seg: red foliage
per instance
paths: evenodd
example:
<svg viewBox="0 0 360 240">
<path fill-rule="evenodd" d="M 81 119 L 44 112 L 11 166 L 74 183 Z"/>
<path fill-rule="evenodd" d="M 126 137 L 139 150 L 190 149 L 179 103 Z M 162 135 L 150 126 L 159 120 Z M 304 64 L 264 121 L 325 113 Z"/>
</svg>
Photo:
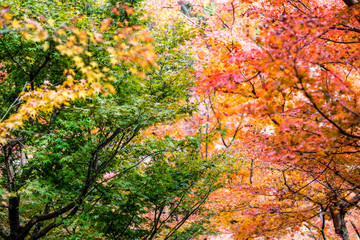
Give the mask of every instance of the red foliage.
<svg viewBox="0 0 360 240">
<path fill-rule="evenodd" d="M 239 238 L 258 236 L 274 236 L 274 234 L 284 234 L 306 226 L 317 229 L 319 235 L 328 235 L 323 219 L 331 220 L 336 233 L 343 239 L 349 239 L 345 218 L 354 210 L 360 201 L 359 166 L 360 113 L 358 103 L 360 94 L 359 83 L 359 40 L 360 27 L 357 6 L 350 2 L 332 1 L 328 2 L 310 1 L 305 3 L 298 1 L 220 1 L 212 8 L 213 14 L 206 15 L 208 25 L 194 42 L 198 55 L 198 90 L 206 93 L 217 92 L 221 103 L 216 108 L 216 117 L 231 129 L 239 129 L 235 152 L 247 163 L 252 176 L 258 171 L 260 182 L 250 181 L 251 185 L 244 185 L 243 180 L 236 179 L 236 184 L 229 184 L 230 192 L 218 194 L 228 196 L 224 199 L 237 199 L 233 207 L 229 201 L 224 208 L 230 208 L 220 221 L 230 226 Z M 229 118 L 242 119 L 237 126 Z M 245 210 L 241 204 L 249 206 Z M 319 217 L 322 213 L 326 218 Z"/>
</svg>

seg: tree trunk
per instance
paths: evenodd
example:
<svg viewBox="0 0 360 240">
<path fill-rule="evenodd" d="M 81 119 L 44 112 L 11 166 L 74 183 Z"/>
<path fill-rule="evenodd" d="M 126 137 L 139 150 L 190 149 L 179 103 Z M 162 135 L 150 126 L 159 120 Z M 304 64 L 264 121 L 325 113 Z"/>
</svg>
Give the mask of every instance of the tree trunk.
<svg viewBox="0 0 360 240">
<path fill-rule="evenodd" d="M 336 234 L 337 234 L 344 240 L 350 240 L 348 232 L 346 225 L 345 218 L 346 211 L 344 211 L 344 209 L 336 207 L 330 207 L 330 211 L 334 226 Z"/>
<path fill-rule="evenodd" d="M 11 196 L 9 199 L 9 205 L 8 212 L 9 216 L 10 232 L 9 239 L 17 239 L 17 235 L 18 235 L 20 231 L 20 227 L 19 210 L 20 200 L 19 196 Z"/>
</svg>

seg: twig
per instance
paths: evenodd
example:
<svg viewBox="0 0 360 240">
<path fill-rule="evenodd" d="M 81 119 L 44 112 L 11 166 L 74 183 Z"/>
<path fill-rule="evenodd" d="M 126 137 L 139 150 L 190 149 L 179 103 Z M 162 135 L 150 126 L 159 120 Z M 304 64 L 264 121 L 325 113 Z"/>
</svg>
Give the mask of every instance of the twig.
<svg viewBox="0 0 360 240">
<path fill-rule="evenodd" d="M 11 105 L 7 110 L 0 121 L 1 122 L 4 120 L 8 113 L 18 100 L 19 100 L 20 96 L 20 94 L 14 101 Z M 27 84 L 27 82 L 26 82 L 22 90 L 20 91 L 22 92 L 24 91 Z"/>
</svg>

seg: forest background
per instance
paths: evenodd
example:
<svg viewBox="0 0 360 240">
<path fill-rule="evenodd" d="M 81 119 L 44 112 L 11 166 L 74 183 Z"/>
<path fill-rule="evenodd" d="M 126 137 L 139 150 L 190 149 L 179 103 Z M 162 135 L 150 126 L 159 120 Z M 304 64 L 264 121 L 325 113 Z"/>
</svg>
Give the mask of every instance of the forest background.
<svg viewBox="0 0 360 240">
<path fill-rule="evenodd" d="M 138 1 L 90 0 L 57 1 L 3 0 L 0 7 L 0 175 L 0 237 L 4 239 L 283 239 L 359 239 L 360 164 L 359 159 L 359 59 L 360 7 L 356 1 L 348 0 L 319 1 L 281 0 Z"/>
</svg>

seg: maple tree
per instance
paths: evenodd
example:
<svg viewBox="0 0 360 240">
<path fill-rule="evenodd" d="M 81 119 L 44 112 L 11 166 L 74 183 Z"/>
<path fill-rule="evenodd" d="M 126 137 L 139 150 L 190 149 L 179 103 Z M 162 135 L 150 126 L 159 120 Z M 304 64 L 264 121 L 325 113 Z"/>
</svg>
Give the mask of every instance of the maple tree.
<svg viewBox="0 0 360 240">
<path fill-rule="evenodd" d="M 223 204 L 228 213 L 220 216 L 224 226 L 230 226 L 236 237 L 243 239 L 256 236 L 277 236 L 298 230 L 303 226 L 316 229 L 319 237 L 333 236 L 326 222 L 331 219 L 335 233 L 343 239 L 350 239 L 346 219 L 357 207 L 359 202 L 358 167 L 358 82 L 357 61 L 358 55 L 359 11 L 356 2 L 348 1 L 315 2 L 287 1 L 196 1 L 176 3 L 165 0 L 166 7 L 181 11 L 188 23 L 199 29 L 198 39 L 192 43 L 197 53 L 198 90 L 214 96 L 215 100 L 213 114 L 207 119 L 219 127 L 219 138 L 226 147 L 232 142 L 234 155 L 242 159 L 244 168 L 234 179 L 226 194 L 227 204 Z M 250 185 L 244 183 L 243 178 L 249 178 Z M 351 224 L 355 230 L 351 234 L 357 234 L 356 225 Z M 263 175 L 254 182 L 256 174 Z"/>
<path fill-rule="evenodd" d="M 20 2 L 12 6 L 20 8 L 19 16 L 14 15 L 8 11 L 9 7 L 2 7 L 3 17 L 2 22 L 3 32 L 7 33 L 2 37 L 3 55 L 8 57 L 13 67 L 17 68 L 28 78 L 24 85 L 29 84 L 31 92 L 22 94 L 21 98 L 25 103 L 18 109 L 16 113 L 5 119 L 1 126 L 1 136 L 3 142 L 8 129 L 21 127 L 23 121 L 36 116 L 39 111 L 46 112 L 51 112 L 58 106 L 79 98 L 83 98 L 99 92 L 115 92 L 110 83 L 102 85 L 101 81 L 112 81 L 114 77 L 108 74 L 109 67 L 100 68 L 98 63 L 90 60 L 92 55 L 90 43 L 98 45 L 98 51 L 102 48 L 110 58 L 109 62 L 114 65 L 121 61 L 135 62 L 144 67 L 153 62 L 151 49 L 142 45 L 140 41 L 149 41 L 144 34 L 138 36 L 130 34 L 133 30 L 131 26 L 120 28 L 116 31 L 107 31 L 111 27 L 122 23 L 115 19 L 108 18 L 102 21 L 94 32 L 88 31 L 77 27 L 89 23 L 93 17 L 86 18 L 75 11 L 75 4 L 69 3 L 65 5 L 67 10 L 74 14 L 60 15 L 58 21 L 73 22 L 77 24 L 58 28 L 51 16 L 40 15 L 41 9 L 37 8 L 33 12 Z M 54 50 L 73 60 L 77 69 L 65 68 L 66 80 L 54 90 L 47 88 L 46 84 L 41 86 L 47 90 L 35 89 L 36 83 L 43 71 L 53 57 Z M 19 41 L 20 37 L 35 43 L 40 42 L 35 50 L 35 55 L 29 56 L 28 52 L 24 55 L 14 56 L 14 50 L 23 48 L 23 41 Z M 65 10 L 59 1 L 53 10 Z M 40 23 L 30 17 L 39 15 Z M 120 13 L 115 7 L 113 15 L 118 16 Z M 19 36 L 14 36 L 15 32 L 20 32 Z M 72 33 L 67 36 L 66 31 L 70 31 Z M 132 44 L 124 44 L 129 40 Z M 131 68 L 133 72 L 137 72 L 135 68 Z M 49 32 L 55 34 L 49 37 Z M 23 84 L 17 80 L 18 85 Z M 23 14 L 22 10 L 29 14 Z M 76 73 L 82 74 L 76 77 Z M 51 83 L 48 79 L 45 83 Z M 32 66 L 37 63 L 38 67 Z"/>
</svg>

